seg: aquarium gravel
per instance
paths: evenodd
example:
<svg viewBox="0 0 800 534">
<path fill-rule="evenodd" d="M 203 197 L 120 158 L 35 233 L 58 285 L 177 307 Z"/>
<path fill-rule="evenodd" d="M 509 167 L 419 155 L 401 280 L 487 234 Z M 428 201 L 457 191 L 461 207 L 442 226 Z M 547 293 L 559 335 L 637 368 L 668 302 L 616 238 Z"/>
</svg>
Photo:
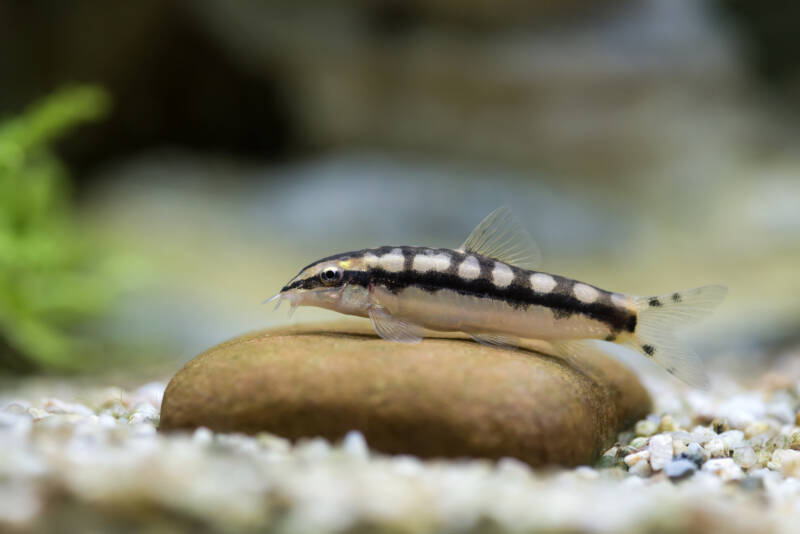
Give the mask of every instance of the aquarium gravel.
<svg viewBox="0 0 800 534">
<path fill-rule="evenodd" d="M 294 443 L 266 433 L 253 436 L 214 433 L 202 428 L 190 433 L 162 434 L 156 431 L 165 383 L 148 383 L 136 389 L 80 388 L 69 383 L 25 385 L 3 396 L 0 412 L 0 525 L 21 529 L 142 527 L 152 530 L 248 530 L 268 527 L 277 532 L 344 532 L 365 527 L 380 532 L 570 531 L 607 533 L 618 532 L 662 531 L 791 532 L 800 521 L 800 367 L 787 363 L 748 386 L 716 374 L 712 392 L 687 390 L 672 381 L 646 380 L 656 405 L 652 414 L 619 436 L 618 443 L 603 454 L 594 466 L 533 470 L 515 459 L 423 461 L 411 456 L 390 456 L 371 451 L 360 432 L 353 431 L 337 444 L 314 438 Z"/>
</svg>

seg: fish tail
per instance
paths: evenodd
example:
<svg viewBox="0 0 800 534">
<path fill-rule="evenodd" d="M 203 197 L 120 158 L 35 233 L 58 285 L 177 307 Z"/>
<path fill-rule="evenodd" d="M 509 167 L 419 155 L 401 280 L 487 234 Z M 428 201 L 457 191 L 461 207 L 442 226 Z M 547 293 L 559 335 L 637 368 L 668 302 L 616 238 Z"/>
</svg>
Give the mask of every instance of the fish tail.
<svg viewBox="0 0 800 534">
<path fill-rule="evenodd" d="M 727 295 L 727 287 L 719 285 L 709 285 L 697 288 L 654 297 L 634 297 L 633 301 L 637 311 L 637 325 L 632 335 L 625 341 L 626 345 L 650 359 L 681 380 L 692 386 L 704 389 L 708 389 L 709 383 L 701 361 L 695 353 L 681 344 L 675 336 L 676 329 L 693 323 L 699 318 L 710 314 L 713 310 Z"/>
</svg>

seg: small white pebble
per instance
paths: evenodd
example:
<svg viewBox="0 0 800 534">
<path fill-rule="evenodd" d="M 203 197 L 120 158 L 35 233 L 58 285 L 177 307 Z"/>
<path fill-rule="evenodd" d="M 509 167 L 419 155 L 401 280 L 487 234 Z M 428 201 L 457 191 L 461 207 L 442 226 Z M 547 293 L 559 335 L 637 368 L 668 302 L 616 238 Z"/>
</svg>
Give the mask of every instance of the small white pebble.
<svg viewBox="0 0 800 534">
<path fill-rule="evenodd" d="M 702 467 L 702 471 L 714 474 L 715 475 L 724 481 L 738 480 L 739 479 L 744 478 L 744 474 L 739 466 L 730 458 L 719 458 L 708 460 Z"/>
<path fill-rule="evenodd" d="M 744 432 L 737 430 L 731 430 L 720 434 L 719 439 L 724 443 L 728 450 L 732 450 L 744 446 Z"/>
<path fill-rule="evenodd" d="M 772 430 L 771 426 L 765 421 L 755 421 L 745 427 L 744 431 L 745 435 L 748 439 L 761 435 L 766 434 L 771 434 Z"/>
<path fill-rule="evenodd" d="M 642 420 L 637 422 L 635 428 L 635 432 L 637 436 L 643 436 L 645 437 L 650 436 L 656 433 L 658 429 L 658 425 L 656 422 L 649 420 Z"/>
<path fill-rule="evenodd" d="M 574 474 L 579 478 L 585 480 L 594 480 L 598 479 L 600 475 L 598 471 L 593 468 L 589 466 L 579 466 L 574 470 Z"/>
<path fill-rule="evenodd" d="M 757 457 L 753 448 L 748 446 L 740 447 L 734 450 L 733 455 L 734 461 L 744 469 L 749 469 L 753 467 L 757 464 Z"/>
<path fill-rule="evenodd" d="M 716 438 L 717 434 L 711 429 L 706 427 L 700 426 L 696 426 L 691 433 L 692 437 L 692 441 L 702 444 L 704 444 L 710 440 Z"/>
<path fill-rule="evenodd" d="M 43 403 L 43 408 L 48 412 L 52 414 L 72 414 L 84 416 L 94 415 L 94 412 L 85 405 L 78 403 L 69 403 L 53 398 L 45 399 Z"/>
<path fill-rule="evenodd" d="M 641 461 L 629 468 L 629 474 L 635 475 L 639 477 L 649 477 L 652 473 L 652 469 L 649 463 L 645 461 Z"/>
<path fill-rule="evenodd" d="M 624 459 L 624 462 L 629 468 L 630 473 L 638 476 L 645 477 L 650 475 L 652 471 L 649 463 L 650 453 L 649 449 L 627 455 Z"/>
<path fill-rule="evenodd" d="M 666 475 L 671 478 L 682 478 L 696 471 L 697 467 L 695 463 L 687 459 L 678 459 L 670 461 L 666 464 L 663 470 Z"/>
<path fill-rule="evenodd" d="M 650 450 L 645 450 L 629 454 L 625 456 L 623 460 L 626 465 L 630 467 L 642 461 L 649 461 L 650 454 Z"/>
<path fill-rule="evenodd" d="M 331 451 L 331 446 L 324 438 L 314 438 L 300 443 L 296 449 L 299 456 L 309 460 L 322 460 L 329 456 Z"/>
<path fill-rule="evenodd" d="M 155 424 L 159 422 L 160 415 L 157 409 L 152 405 L 148 403 L 142 403 L 137 405 L 132 414 L 128 418 L 129 424 L 150 423 Z"/>
<path fill-rule="evenodd" d="M 669 414 L 665 414 L 661 419 L 659 426 L 659 430 L 662 432 L 673 432 L 678 430 L 678 425 L 673 416 Z"/>
<path fill-rule="evenodd" d="M 693 442 L 688 445 L 685 454 L 692 460 L 698 463 L 701 463 L 708 460 L 709 456 L 707 451 L 697 442 Z"/>
<path fill-rule="evenodd" d="M 786 402 L 778 402 L 767 405 L 766 414 L 776 419 L 784 424 L 794 423 L 795 419 L 795 413 L 791 406 Z"/>
<path fill-rule="evenodd" d="M 358 431 L 350 431 L 345 436 L 342 443 L 342 450 L 350 456 L 359 459 L 367 459 L 369 456 L 369 450 L 365 439 L 362 433 Z"/>
<path fill-rule="evenodd" d="M 392 470 L 397 474 L 408 477 L 418 476 L 425 471 L 425 466 L 419 458 L 409 455 L 397 455 L 391 458 L 391 462 Z"/>
<path fill-rule="evenodd" d="M 166 386 L 160 382 L 150 382 L 140 387 L 131 394 L 129 400 L 132 404 L 146 403 L 155 408 L 158 409 L 160 408 Z"/>
<path fill-rule="evenodd" d="M 800 477 L 800 451 L 789 449 L 778 449 L 773 452 L 772 457 L 767 466 L 768 468 L 779 471 L 785 476 L 790 477 Z"/>
<path fill-rule="evenodd" d="M 133 425 L 138 424 L 140 424 L 146 421 L 145 417 L 141 414 L 135 413 L 128 417 L 128 423 Z"/>
<path fill-rule="evenodd" d="M 192 436 L 192 441 L 199 445 L 206 445 L 210 444 L 213 440 L 213 432 L 209 429 L 205 427 L 198 427 L 194 432 Z"/>
<path fill-rule="evenodd" d="M 673 442 L 683 442 L 687 444 L 693 441 L 692 436 L 689 432 L 681 430 L 677 431 L 671 432 L 671 435 L 673 439 Z"/>
<path fill-rule="evenodd" d="M 761 394 L 756 392 L 750 392 L 732 396 L 725 400 L 717 409 L 717 417 L 728 421 L 731 426 L 737 428 L 743 428 L 753 422 L 763 418 L 766 414 L 766 406 Z"/>
<path fill-rule="evenodd" d="M 795 427 L 789 434 L 790 448 L 797 450 L 800 446 L 800 429 Z"/>
<path fill-rule="evenodd" d="M 510 476 L 527 479 L 533 474 L 530 465 L 517 459 L 510 457 L 504 457 L 497 461 L 497 471 L 505 476 Z"/>
<path fill-rule="evenodd" d="M 289 453 L 292 447 L 291 443 L 288 439 L 272 434 L 264 432 L 265 433 L 259 433 L 256 437 L 258 444 L 271 452 L 281 453 L 282 454 Z"/>
<path fill-rule="evenodd" d="M 714 438 L 705 443 L 704 448 L 707 452 L 711 458 L 721 458 L 727 456 L 727 448 L 725 443 L 722 439 L 718 438 Z"/>
<path fill-rule="evenodd" d="M 615 446 L 613 446 L 602 454 L 603 457 L 616 457 L 617 454 L 619 450 L 619 447 Z"/>
<path fill-rule="evenodd" d="M 673 439 L 671 435 L 667 434 L 659 434 L 650 438 L 649 446 L 648 449 L 650 453 L 650 464 L 653 470 L 656 471 L 662 470 L 667 463 L 673 458 Z"/>
<path fill-rule="evenodd" d="M 35 421 L 41 420 L 51 416 L 51 414 L 45 410 L 36 407 L 32 407 L 27 410 L 28 414 L 32 416 Z"/>
</svg>

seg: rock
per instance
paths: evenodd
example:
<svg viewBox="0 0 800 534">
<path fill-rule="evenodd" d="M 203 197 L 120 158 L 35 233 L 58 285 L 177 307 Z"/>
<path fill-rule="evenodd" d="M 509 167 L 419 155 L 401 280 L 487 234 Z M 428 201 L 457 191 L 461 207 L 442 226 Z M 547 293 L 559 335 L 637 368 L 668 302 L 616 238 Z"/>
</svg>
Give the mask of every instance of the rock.
<svg viewBox="0 0 800 534">
<path fill-rule="evenodd" d="M 733 455 L 734 461 L 744 469 L 749 469 L 753 467 L 757 464 L 757 456 L 753 448 L 748 446 L 743 446 L 734 450 Z"/>
<path fill-rule="evenodd" d="M 715 438 L 710 440 L 706 443 L 704 447 L 710 457 L 714 458 L 718 458 L 725 457 L 728 451 L 727 447 L 724 441 L 718 438 Z"/>
<path fill-rule="evenodd" d="M 659 434 L 650 438 L 649 446 L 650 456 L 650 463 L 653 470 L 658 471 L 664 468 L 664 466 L 673 458 L 673 440 L 671 435 L 667 434 Z"/>
<path fill-rule="evenodd" d="M 671 479 L 680 479 L 685 478 L 693 474 L 697 469 L 695 462 L 685 458 L 678 458 L 667 463 L 663 469 L 664 473 Z"/>
<path fill-rule="evenodd" d="M 773 452 L 771 460 L 767 466 L 771 469 L 779 470 L 784 476 L 793 477 L 800 477 L 800 451 L 789 449 L 780 449 Z"/>
<path fill-rule="evenodd" d="M 369 456 L 368 446 L 364 437 L 359 431 L 350 431 L 345 436 L 342 442 L 342 449 L 349 455 L 354 458 L 365 459 Z"/>
<path fill-rule="evenodd" d="M 724 481 L 738 480 L 744 478 L 744 474 L 739 466 L 730 458 L 718 458 L 709 460 L 704 465 L 703 463 L 702 471 L 712 473 Z"/>
<path fill-rule="evenodd" d="M 796 450 L 800 449 L 800 429 L 796 429 L 791 432 L 789 436 L 790 448 Z"/>
<path fill-rule="evenodd" d="M 671 415 L 667 414 L 662 417 L 659 426 L 659 432 L 673 432 L 678 430 L 679 426 Z"/>
<path fill-rule="evenodd" d="M 719 438 L 725 445 L 728 450 L 733 450 L 740 447 L 744 446 L 744 432 L 737 430 L 730 430 L 721 434 Z"/>
<path fill-rule="evenodd" d="M 686 452 L 690 443 L 692 442 L 692 436 L 688 432 L 682 431 L 671 432 L 673 448 L 673 456 L 678 456 Z"/>
<path fill-rule="evenodd" d="M 621 456 L 621 448 L 615 446 L 604 452 L 595 465 L 596 468 L 600 469 L 604 469 L 621 466 L 623 462 Z"/>
<path fill-rule="evenodd" d="M 648 420 L 643 420 L 638 422 L 635 427 L 635 432 L 637 436 L 644 437 L 650 436 L 654 434 L 658 431 L 658 423 Z"/>
<path fill-rule="evenodd" d="M 756 421 L 746 426 L 744 433 L 745 433 L 745 437 L 749 439 L 755 436 L 766 434 L 770 432 L 770 424 L 766 421 Z"/>
<path fill-rule="evenodd" d="M 699 443 L 693 442 L 687 446 L 686 451 L 681 454 L 681 458 L 686 459 L 695 463 L 699 468 L 707 458 L 707 453 Z"/>
<path fill-rule="evenodd" d="M 437 334 L 418 344 L 389 343 L 376 337 L 365 323 L 343 322 L 321 325 L 302 325 L 248 334 L 212 348 L 192 360 L 171 380 L 164 394 L 159 430 L 167 431 L 205 427 L 219 432 L 272 433 L 291 439 L 320 436 L 336 442 L 353 429 L 362 433 L 371 448 L 388 453 L 412 454 L 422 457 L 514 457 L 533 465 L 554 464 L 569 465 L 588 464 L 612 444 L 618 432 L 647 414 L 652 401 L 633 373 L 617 361 L 598 352 L 588 352 L 575 364 L 528 349 L 506 350 L 484 346 L 458 336 Z"/>
<path fill-rule="evenodd" d="M 649 461 L 650 457 L 650 450 L 644 450 L 642 451 L 627 455 L 624 459 L 625 464 L 629 467 L 629 472 L 638 476 L 643 477 L 649 476 L 652 472 Z"/>
<path fill-rule="evenodd" d="M 706 427 L 697 426 L 691 431 L 692 440 L 702 445 L 706 443 L 712 439 L 716 439 L 717 435 L 714 431 Z"/>
</svg>

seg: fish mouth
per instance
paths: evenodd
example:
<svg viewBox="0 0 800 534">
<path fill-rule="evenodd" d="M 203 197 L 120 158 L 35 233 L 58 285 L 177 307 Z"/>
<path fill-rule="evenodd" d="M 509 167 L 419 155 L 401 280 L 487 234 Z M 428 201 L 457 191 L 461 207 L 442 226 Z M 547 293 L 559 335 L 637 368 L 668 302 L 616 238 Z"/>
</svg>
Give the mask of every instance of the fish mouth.
<svg viewBox="0 0 800 534">
<path fill-rule="evenodd" d="M 284 300 L 290 302 L 289 317 L 291 318 L 295 310 L 302 305 L 307 305 L 323 307 L 329 307 L 336 302 L 341 294 L 342 287 L 325 289 L 318 289 L 310 291 L 283 290 L 265 301 L 261 304 L 265 304 L 276 301 L 275 311 L 279 308 Z"/>
<path fill-rule="evenodd" d="M 262 302 L 262 304 L 267 304 L 277 300 L 277 302 L 273 311 L 277 311 L 280 307 L 283 301 L 286 300 L 290 302 L 290 307 L 288 316 L 291 318 L 294 312 L 299 305 L 301 300 L 294 294 L 288 292 L 283 291 L 266 300 Z"/>
</svg>

